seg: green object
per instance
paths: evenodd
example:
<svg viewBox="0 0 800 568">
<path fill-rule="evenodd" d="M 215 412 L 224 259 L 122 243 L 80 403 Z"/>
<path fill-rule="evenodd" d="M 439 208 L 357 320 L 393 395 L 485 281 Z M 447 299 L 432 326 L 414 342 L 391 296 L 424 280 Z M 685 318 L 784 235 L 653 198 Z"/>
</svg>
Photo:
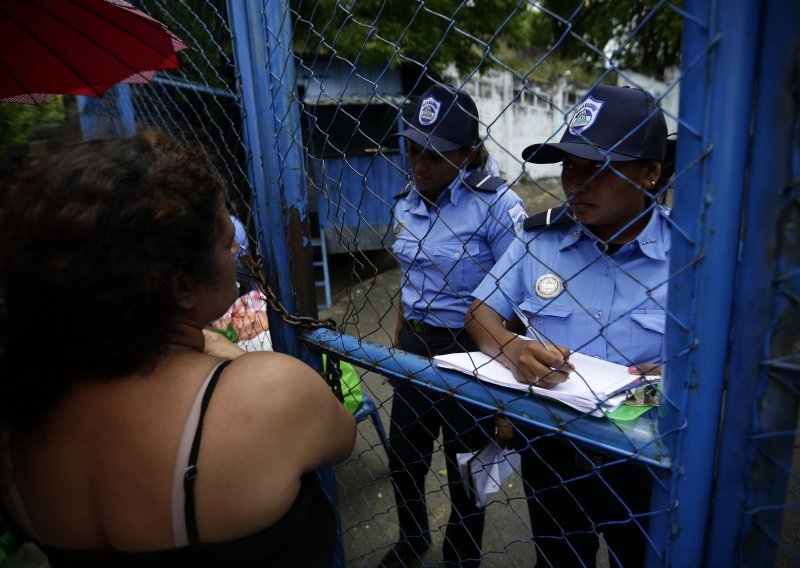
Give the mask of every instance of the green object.
<svg viewBox="0 0 800 568">
<path fill-rule="evenodd" d="M 615 421 L 631 421 L 636 419 L 654 407 L 655 406 L 633 406 L 622 404 L 616 410 L 606 413 L 607 417 Z"/>
<path fill-rule="evenodd" d="M 9 557 L 19 548 L 20 544 L 14 536 L 9 532 L 0 533 L 0 568 L 4 565 L 8 557 Z"/>
<path fill-rule="evenodd" d="M 211 328 L 211 330 L 224 336 L 231 342 L 236 343 L 239 341 L 239 337 L 232 323 L 229 323 L 225 329 Z"/>
<path fill-rule="evenodd" d="M 629 392 L 627 400 L 620 406 L 612 412 L 607 413 L 607 416 L 614 421 L 633 421 L 653 408 L 659 406 L 660 400 L 660 383 L 656 383 L 633 389 Z"/>
<path fill-rule="evenodd" d="M 343 397 L 343 401 L 344 405 L 351 414 L 355 413 L 361 405 L 364 400 L 360 385 L 360 378 L 354 367 L 350 364 L 341 360 L 338 364 L 341 372 L 340 384 Z M 322 356 L 323 366 L 323 370 L 327 370 L 327 357 L 324 353 Z"/>
</svg>

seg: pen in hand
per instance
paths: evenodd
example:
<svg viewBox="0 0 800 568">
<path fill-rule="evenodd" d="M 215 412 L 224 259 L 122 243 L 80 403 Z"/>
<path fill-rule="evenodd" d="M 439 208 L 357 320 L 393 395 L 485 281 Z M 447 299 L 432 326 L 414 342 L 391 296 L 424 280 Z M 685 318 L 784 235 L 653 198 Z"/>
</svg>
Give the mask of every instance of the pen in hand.
<svg viewBox="0 0 800 568">
<path fill-rule="evenodd" d="M 502 290 L 500 290 L 514 313 L 531 333 L 536 341 L 549 353 L 556 353 L 556 350 L 552 349 L 537 330 L 531 325 L 528 318 L 518 305 Z M 568 362 L 568 354 L 564 358 L 564 365 L 568 368 L 564 372 L 562 364 L 557 367 L 550 365 L 548 366 L 551 372 L 556 373 L 565 373 L 567 379 L 569 374 L 574 368 L 572 364 Z M 541 378 L 537 376 L 537 382 L 543 378 L 550 375 L 548 374 Z M 563 356 L 559 349 L 557 352 Z"/>
<path fill-rule="evenodd" d="M 515 314 L 522 322 L 526 327 L 532 333 L 534 337 L 548 352 L 552 352 L 537 330 L 529 323 L 529 319 L 517 304 L 501 289 L 501 291 L 512 310 Z"/>
</svg>

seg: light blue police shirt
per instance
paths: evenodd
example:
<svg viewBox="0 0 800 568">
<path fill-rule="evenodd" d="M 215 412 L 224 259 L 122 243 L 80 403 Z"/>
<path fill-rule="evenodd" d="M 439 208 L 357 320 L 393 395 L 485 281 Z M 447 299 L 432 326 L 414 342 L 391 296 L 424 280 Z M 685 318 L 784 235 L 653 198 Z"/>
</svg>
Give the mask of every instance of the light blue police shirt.
<svg viewBox="0 0 800 568">
<path fill-rule="evenodd" d="M 514 312 L 509 302 L 516 302 L 529 319 L 528 323 L 552 343 L 565 346 L 572 350 L 624 365 L 662 362 L 663 357 L 667 296 L 668 262 L 670 246 L 670 223 L 667 209 L 658 207 L 651 215 L 648 223 L 638 236 L 610 256 L 602 254 L 596 245 L 596 238 L 573 222 L 535 228 L 523 232 L 522 240 L 516 240 L 473 293 L 474 298 L 482 300 L 505 319 L 510 319 Z M 536 292 L 536 282 L 545 275 L 555 275 L 563 284 L 563 292 L 549 299 Z"/>
<path fill-rule="evenodd" d="M 436 327 L 462 328 L 471 297 L 471 293 L 514 240 L 526 216 L 522 200 L 504 184 L 493 192 L 474 190 L 462 182 L 471 172 L 462 171 L 438 198 L 434 206 L 428 209 L 413 184 L 409 184 L 407 193 L 401 194 L 393 210 L 393 226 L 395 237 L 392 250 L 402 269 L 401 289 L 403 314 L 406 319 L 421 321 Z"/>
</svg>

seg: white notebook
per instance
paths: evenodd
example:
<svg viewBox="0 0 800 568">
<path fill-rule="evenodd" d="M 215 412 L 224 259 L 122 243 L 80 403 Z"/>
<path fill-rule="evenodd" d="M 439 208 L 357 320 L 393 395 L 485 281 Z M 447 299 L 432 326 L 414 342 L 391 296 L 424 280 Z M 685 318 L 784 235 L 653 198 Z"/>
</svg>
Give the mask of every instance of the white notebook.
<svg viewBox="0 0 800 568">
<path fill-rule="evenodd" d="M 441 355 L 434 357 L 437 367 L 454 370 L 476 377 L 480 380 L 501 386 L 531 393 L 562 402 L 580 411 L 600 415 L 616 408 L 625 401 L 625 390 L 636 386 L 637 376 L 629 373 L 628 367 L 574 352 L 569 356 L 569 360 L 576 368 L 570 374 L 568 380 L 551 388 L 545 388 L 523 384 L 516 381 L 511 371 L 496 360 L 479 351 Z M 648 382 L 659 378 L 648 377 Z"/>
</svg>

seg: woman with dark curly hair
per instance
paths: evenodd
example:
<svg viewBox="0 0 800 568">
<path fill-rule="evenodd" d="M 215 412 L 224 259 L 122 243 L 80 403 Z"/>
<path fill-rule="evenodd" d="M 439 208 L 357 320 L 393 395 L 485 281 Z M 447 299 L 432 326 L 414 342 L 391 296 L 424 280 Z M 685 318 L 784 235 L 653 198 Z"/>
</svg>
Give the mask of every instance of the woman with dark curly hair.
<svg viewBox="0 0 800 568">
<path fill-rule="evenodd" d="M 290 357 L 274 353 L 249 353 L 228 362 L 204 342 L 203 326 L 223 314 L 237 297 L 234 228 L 225 205 L 225 184 L 209 164 L 163 134 L 152 131 L 132 137 L 84 142 L 46 160 L 23 178 L 9 194 L 0 231 L 0 285 L 2 290 L 0 408 L 2 497 L 9 515 L 47 554 L 52 566 L 200 566 L 327 565 L 336 539 L 332 509 L 311 471 L 346 459 L 355 444 L 355 422 L 312 369 Z M 296 410 L 299 400 L 308 411 L 298 421 Z"/>
</svg>

